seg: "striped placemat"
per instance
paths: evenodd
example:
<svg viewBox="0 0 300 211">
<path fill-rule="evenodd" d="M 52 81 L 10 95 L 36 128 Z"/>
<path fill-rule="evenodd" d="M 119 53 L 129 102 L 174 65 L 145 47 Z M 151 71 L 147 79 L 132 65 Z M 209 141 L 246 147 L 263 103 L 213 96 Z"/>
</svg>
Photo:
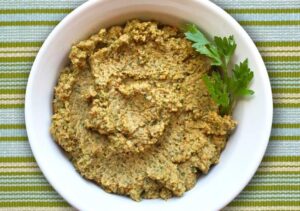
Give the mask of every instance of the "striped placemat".
<svg viewBox="0 0 300 211">
<path fill-rule="evenodd" d="M 274 103 L 274 116 L 272 133 L 266 154 L 260 167 L 250 183 L 238 197 L 223 210 L 241 210 L 258 211 L 270 210 L 274 211 L 293 210 L 300 211 L 300 57 L 300 0 L 214 0 L 214 2 L 223 8 L 241 23 L 255 42 L 264 58 L 272 84 Z M 35 56 L 44 40 L 54 27 L 61 19 L 84 1 L 80 0 L 65 1 L 61 0 L 18 0 L 12 1 L 0 0 L 0 210 L 73 210 L 49 185 L 36 165 L 29 146 L 26 134 L 24 119 L 24 95 L 28 76 Z"/>
</svg>

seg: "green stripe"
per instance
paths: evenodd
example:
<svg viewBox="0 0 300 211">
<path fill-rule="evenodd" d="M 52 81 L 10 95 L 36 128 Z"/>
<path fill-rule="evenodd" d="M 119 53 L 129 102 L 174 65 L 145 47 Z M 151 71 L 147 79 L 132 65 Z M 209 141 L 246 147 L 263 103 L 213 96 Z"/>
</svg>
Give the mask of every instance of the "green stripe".
<svg viewBox="0 0 300 211">
<path fill-rule="evenodd" d="M 276 123 L 272 124 L 272 127 L 275 128 L 300 128 L 300 123 Z"/>
<path fill-rule="evenodd" d="M 0 124 L 0 129 L 26 129 L 26 128 L 25 124 Z"/>
<path fill-rule="evenodd" d="M 270 8 L 266 9 L 262 8 L 233 8 L 231 9 L 226 9 L 227 12 L 233 14 L 265 14 L 282 13 L 300 13 L 300 8 Z"/>
<path fill-rule="evenodd" d="M 0 89 L 0 94 L 25 94 L 25 89 Z"/>
<path fill-rule="evenodd" d="M 268 72 L 269 76 L 272 77 L 278 78 L 283 77 L 289 77 L 287 78 L 296 77 L 300 77 L 300 72 Z"/>
<path fill-rule="evenodd" d="M 0 26 L 54 26 L 58 24 L 60 22 L 58 21 L 0 21 Z"/>
<path fill-rule="evenodd" d="M 6 62 L 10 63 L 15 62 L 33 62 L 35 58 L 36 57 L 0 57 L 0 62 L 4 62 L 2 63 Z"/>
<path fill-rule="evenodd" d="M 272 92 L 275 93 L 300 93 L 300 88 L 272 88 Z"/>
<path fill-rule="evenodd" d="M 256 175 L 267 175 L 265 176 L 272 175 L 295 175 L 299 176 L 298 175 L 300 176 L 300 172 L 298 171 L 273 171 L 269 172 L 263 171 L 258 171 L 257 170 Z"/>
<path fill-rule="evenodd" d="M 263 56 L 263 60 L 266 62 L 287 62 L 300 61 L 300 57 L 298 56 Z"/>
<path fill-rule="evenodd" d="M 53 188 L 52 187 L 47 185 L 48 186 L 0 186 L 0 192 L 4 192 L 19 191 L 53 191 Z"/>
<path fill-rule="evenodd" d="M 276 103 L 275 105 L 274 103 L 274 108 L 300 108 L 300 103 Z"/>
<path fill-rule="evenodd" d="M 268 207 L 279 206 L 288 206 L 286 207 L 293 206 L 300 206 L 300 201 L 287 201 L 283 200 L 281 201 L 233 201 L 227 206 L 237 207 L 242 206 L 255 207 L 264 206 Z M 283 207 L 282 210 L 288 210 Z M 269 208 L 265 210 L 272 210 L 271 208 L 269 209 Z"/>
<path fill-rule="evenodd" d="M 24 104 L 0 104 L 0 109 L 9 109 L 20 108 L 24 108 Z"/>
<path fill-rule="evenodd" d="M 19 176 L 17 177 L 22 176 L 33 176 L 37 175 L 39 176 L 43 176 L 43 174 L 42 173 L 37 171 L 38 172 L 0 172 L 0 176 Z"/>
<path fill-rule="evenodd" d="M 0 96 L 0 100 L 24 100 L 24 97 L 26 96 L 19 98 L 1 98 L 1 94 Z M 6 86 L 14 86 L 12 85 L 3 85 Z"/>
<path fill-rule="evenodd" d="M 250 21 L 244 20 L 246 21 L 239 21 L 240 24 L 244 26 L 283 26 L 296 25 L 300 25 L 300 20 L 290 20 L 274 21 Z"/>
<path fill-rule="evenodd" d="M 24 14 L 41 13 L 60 13 L 58 14 L 65 13 L 69 13 L 74 9 L 68 8 L 35 8 L 32 8 L 28 9 L 0 9 L 0 14 Z"/>
<path fill-rule="evenodd" d="M 41 198 L 40 201 L 22 201 L 4 202 L 0 202 L 0 207 L 70 207 L 70 206 L 67 202 L 61 201 L 55 201 L 57 202 L 49 201 L 41 201 Z"/>
<path fill-rule="evenodd" d="M 293 162 L 298 161 L 296 162 L 300 161 L 300 156 L 267 156 L 263 158 L 263 162 L 291 162 L 295 161 Z M 299 173 L 300 175 L 300 172 Z"/>
<path fill-rule="evenodd" d="M 298 177 L 300 176 L 300 172 L 296 170 L 294 171 L 258 171 L 257 170 L 256 175 L 269 177 L 269 175 L 274 175 L 274 177 L 278 177 L 278 175 L 283 176 L 292 175 L 296 175 L 294 176 Z"/>
<path fill-rule="evenodd" d="M 13 136 L 9 137 L 0 137 L 0 141 L 26 141 L 29 139 L 25 136 Z"/>
<path fill-rule="evenodd" d="M 280 185 L 272 186 L 266 185 L 262 185 L 256 186 L 249 185 L 243 190 L 248 191 L 280 191 L 289 190 L 298 191 L 300 190 L 300 186 L 296 185 Z M 299 203 L 300 205 L 300 200 Z"/>
<path fill-rule="evenodd" d="M 279 141 L 286 141 L 284 140 L 289 141 L 296 141 L 300 140 L 300 136 L 272 136 L 271 135 L 270 140 Z"/>
<path fill-rule="evenodd" d="M 280 161 L 276 162 L 270 162 L 272 163 L 267 162 L 263 162 L 260 167 L 260 168 L 264 168 L 262 171 L 265 171 L 265 168 L 278 168 L 289 167 L 291 168 L 300 167 L 300 165 L 298 161 L 288 161 L 286 162 Z"/>
<path fill-rule="evenodd" d="M 17 163 L 22 162 L 35 162 L 35 161 L 34 157 L 0 157 L 0 163 L 9 162 Z"/>
<path fill-rule="evenodd" d="M 292 46 L 300 46 L 300 41 L 259 41 L 255 42 L 256 46 L 259 47 L 275 47 Z"/>
<path fill-rule="evenodd" d="M 6 47 L 41 47 L 41 46 L 43 42 L 0 42 L 0 47 L 3 47 L 1 48 Z"/>
<path fill-rule="evenodd" d="M 28 78 L 29 74 L 30 73 L 26 73 L 22 72 L 24 73 L 20 72 L 22 73 L 0 73 L 0 77 L 1 79 L 6 78 Z"/>
</svg>

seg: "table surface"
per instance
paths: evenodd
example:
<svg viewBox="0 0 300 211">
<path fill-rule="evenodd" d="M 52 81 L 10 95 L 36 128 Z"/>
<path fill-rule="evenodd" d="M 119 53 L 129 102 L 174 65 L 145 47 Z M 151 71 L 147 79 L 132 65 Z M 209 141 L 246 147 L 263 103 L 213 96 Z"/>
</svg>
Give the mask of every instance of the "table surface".
<svg viewBox="0 0 300 211">
<path fill-rule="evenodd" d="M 300 210 L 300 56 L 300 0 L 212 0 L 218 5 L 224 9 L 239 21 L 255 42 L 262 55 L 268 70 L 272 86 L 274 103 L 274 113 L 272 133 L 266 154 L 257 172 L 249 184 L 237 198 L 223 210 L 273 210 Z M 42 43 L 57 23 L 75 8 L 84 2 L 83 0 L 18 0 L 12 1 L 0 0 L 0 154 L 0 210 L 73 210 L 51 187 L 47 182 L 36 164 L 31 152 L 26 134 L 24 115 L 24 97 L 27 80 L 34 59 Z"/>
</svg>

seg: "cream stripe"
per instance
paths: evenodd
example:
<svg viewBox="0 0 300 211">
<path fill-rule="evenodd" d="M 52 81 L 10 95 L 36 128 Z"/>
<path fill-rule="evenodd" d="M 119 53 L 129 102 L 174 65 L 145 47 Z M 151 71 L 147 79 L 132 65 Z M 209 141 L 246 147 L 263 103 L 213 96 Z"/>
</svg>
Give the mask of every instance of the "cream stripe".
<svg viewBox="0 0 300 211">
<path fill-rule="evenodd" d="M 261 55 L 264 56 L 300 56 L 300 52 L 261 52 Z"/>
<path fill-rule="evenodd" d="M 273 102 L 276 103 L 300 103 L 300 99 L 273 99 Z"/>
<path fill-rule="evenodd" d="M 4 58 L 11 57 L 31 57 L 36 56 L 37 53 L 9 53 L 11 54 L 4 53 L 0 53 L 0 57 L 6 57 Z"/>
<path fill-rule="evenodd" d="M 278 98 L 282 97 L 287 98 L 287 97 L 294 98 L 300 98 L 300 93 L 275 93 L 274 92 L 273 97 L 277 98 L 276 97 Z"/>
<path fill-rule="evenodd" d="M 0 52 L 4 52 L 17 51 L 38 51 L 39 49 L 39 47 L 12 47 L 8 48 L 0 48 Z"/>
<path fill-rule="evenodd" d="M 40 169 L 38 168 L 0 168 L 0 172 L 40 172 Z"/>
<path fill-rule="evenodd" d="M 25 94 L 0 94 L 0 99 L 3 98 L 12 98 L 10 99 L 17 98 L 24 98 L 25 96 Z"/>
<path fill-rule="evenodd" d="M 0 163 L 0 168 L 2 167 L 6 167 L 10 166 L 11 167 L 26 166 L 32 166 L 37 167 L 37 164 L 34 162 L 25 162 L 11 163 L 7 162 L 9 163 Z"/>
<path fill-rule="evenodd" d="M 286 51 L 293 50 L 299 50 L 300 52 L 300 46 L 278 46 L 274 47 L 261 47 L 257 48 L 260 50 L 267 51 L 283 51 L 288 50 Z"/>
<path fill-rule="evenodd" d="M 259 167 L 258 171 L 267 172 L 282 171 L 300 171 L 300 166 L 296 167 Z"/>
<path fill-rule="evenodd" d="M 0 211 L 76 211 L 75 209 L 70 207 L 71 208 L 67 207 L 7 207 L 3 208 L 0 208 Z"/>
<path fill-rule="evenodd" d="M 227 207 L 222 210 L 225 211 L 258 211 L 267 211 L 265 210 L 280 211 L 286 210 L 293 211 L 298 211 L 300 210 L 300 206 L 257 206 L 251 207 L 239 206 L 237 207 Z"/>
<path fill-rule="evenodd" d="M 20 104 L 24 103 L 24 100 L 2 100 L 0 99 L 1 104 Z"/>
<path fill-rule="evenodd" d="M 289 166 L 300 167 L 300 162 L 262 162 L 260 166 Z"/>
</svg>

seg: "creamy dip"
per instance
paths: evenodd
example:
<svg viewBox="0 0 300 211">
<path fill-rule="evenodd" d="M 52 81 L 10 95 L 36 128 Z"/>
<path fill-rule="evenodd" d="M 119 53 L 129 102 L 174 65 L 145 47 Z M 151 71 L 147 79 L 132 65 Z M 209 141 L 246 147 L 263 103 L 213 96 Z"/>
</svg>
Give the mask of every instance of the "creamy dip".
<svg viewBox="0 0 300 211">
<path fill-rule="evenodd" d="M 204 83 L 201 79 L 211 68 L 209 59 L 196 52 L 180 30 L 174 27 L 151 21 L 145 22 L 133 19 L 122 26 L 114 26 L 107 29 L 102 29 L 96 34 L 85 40 L 73 45 L 69 55 L 70 63 L 61 73 L 55 91 L 53 103 L 53 114 L 51 132 L 56 142 L 65 150 L 78 171 L 82 176 L 99 184 L 105 191 L 129 196 L 136 201 L 142 198 L 161 198 L 165 199 L 175 196 L 180 196 L 194 186 L 200 174 L 206 174 L 211 166 L 217 163 L 231 131 L 236 127 L 236 123 L 231 116 L 221 116 L 218 112 L 218 108 L 209 95 Z"/>
</svg>

